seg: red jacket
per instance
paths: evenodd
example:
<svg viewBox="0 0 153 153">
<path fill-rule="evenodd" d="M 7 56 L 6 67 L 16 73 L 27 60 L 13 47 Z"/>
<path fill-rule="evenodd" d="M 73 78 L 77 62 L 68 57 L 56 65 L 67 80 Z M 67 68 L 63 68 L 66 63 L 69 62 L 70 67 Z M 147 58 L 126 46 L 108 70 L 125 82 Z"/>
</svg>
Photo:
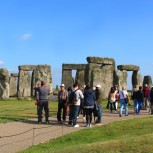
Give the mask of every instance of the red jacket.
<svg viewBox="0 0 153 153">
<path fill-rule="evenodd" d="M 150 91 L 149 87 L 144 87 L 143 91 L 145 99 L 146 98 L 148 98 L 149 92 Z"/>
</svg>

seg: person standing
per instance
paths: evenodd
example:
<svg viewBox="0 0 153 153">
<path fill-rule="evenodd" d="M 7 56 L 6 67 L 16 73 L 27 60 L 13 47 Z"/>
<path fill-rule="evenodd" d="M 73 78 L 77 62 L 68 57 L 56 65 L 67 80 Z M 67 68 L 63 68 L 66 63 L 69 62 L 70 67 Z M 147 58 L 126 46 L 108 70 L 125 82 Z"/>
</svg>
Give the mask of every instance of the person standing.
<svg viewBox="0 0 153 153">
<path fill-rule="evenodd" d="M 116 93 L 114 87 L 111 87 L 109 94 L 109 98 L 110 108 L 111 114 L 113 110 L 113 106 L 116 113 Z"/>
<path fill-rule="evenodd" d="M 140 110 L 141 110 L 144 99 L 144 94 L 142 90 L 142 86 L 139 86 L 139 89 L 136 94 L 136 99 L 138 103 L 138 110 L 137 114 L 139 115 L 140 114 Z"/>
<path fill-rule="evenodd" d="M 150 113 L 153 114 L 153 87 L 151 87 L 150 93 L 149 97 L 150 95 Z"/>
<path fill-rule="evenodd" d="M 122 114 L 123 106 L 125 109 L 125 116 L 128 116 L 128 98 L 129 100 L 128 95 L 126 88 L 127 87 L 122 87 L 122 91 L 119 92 L 120 102 L 120 111 L 119 115 L 121 118 Z"/>
<path fill-rule="evenodd" d="M 135 85 L 135 86 L 132 91 L 131 96 L 132 99 L 134 104 L 134 112 L 137 113 L 138 109 L 138 103 L 136 97 L 136 96 L 138 89 L 138 85 Z"/>
<path fill-rule="evenodd" d="M 73 87 L 74 89 L 73 88 L 73 93 L 74 95 L 73 100 L 69 100 L 70 110 L 69 119 L 69 123 L 68 121 L 69 126 L 78 127 L 79 127 L 79 124 L 77 124 L 77 118 L 81 102 L 81 99 L 85 98 L 84 97 L 82 92 L 79 88 L 79 84 L 78 83 L 74 83 Z"/>
<path fill-rule="evenodd" d="M 58 93 L 58 108 L 57 117 L 58 123 L 62 123 L 61 118 L 61 113 L 63 109 L 63 116 L 62 114 L 63 123 L 65 123 L 66 119 L 66 109 L 68 98 L 68 92 L 65 88 L 65 85 L 63 84 L 61 84 L 60 88 L 61 86 L 61 89 Z"/>
<path fill-rule="evenodd" d="M 143 106 L 146 110 L 149 106 L 148 99 L 149 92 L 150 90 L 147 84 L 146 83 L 143 89 L 144 99 L 143 104 Z"/>
<path fill-rule="evenodd" d="M 115 107 L 115 112 L 117 112 L 118 106 L 119 93 L 119 89 L 118 85 L 116 85 L 114 86 L 115 94 L 115 105 L 114 109 Z"/>
<path fill-rule="evenodd" d="M 44 81 L 41 81 L 41 87 L 38 88 L 37 91 L 38 96 L 37 96 L 39 100 L 38 101 L 38 123 L 41 124 L 42 122 L 42 111 L 44 107 L 45 113 L 45 119 L 47 125 L 49 122 L 48 117 L 49 119 L 49 111 L 48 102 L 49 98 L 48 100 L 48 96 L 50 93 L 50 91 L 48 87 L 47 88 Z"/>
<path fill-rule="evenodd" d="M 91 123 L 92 121 L 92 113 L 94 109 L 94 105 L 96 100 L 95 92 L 91 89 L 89 85 L 86 85 L 86 87 L 84 93 L 84 106 L 86 114 L 86 127 L 92 127 Z"/>
<path fill-rule="evenodd" d="M 97 109 L 98 113 L 97 112 L 98 117 L 96 123 L 96 125 L 102 125 L 102 97 L 100 91 L 101 86 L 99 85 L 97 85 L 95 90 L 96 102 L 97 107 L 98 111 Z"/>
</svg>

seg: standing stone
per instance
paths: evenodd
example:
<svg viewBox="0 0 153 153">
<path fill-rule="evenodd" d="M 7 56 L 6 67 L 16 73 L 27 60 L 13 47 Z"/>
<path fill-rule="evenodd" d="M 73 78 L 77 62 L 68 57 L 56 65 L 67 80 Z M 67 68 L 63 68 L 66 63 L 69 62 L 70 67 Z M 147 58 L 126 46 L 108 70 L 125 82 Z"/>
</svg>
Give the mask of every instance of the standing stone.
<svg viewBox="0 0 153 153">
<path fill-rule="evenodd" d="M 152 80 L 151 76 L 144 76 L 143 85 L 143 87 L 146 83 L 149 87 L 152 87 Z"/>
<path fill-rule="evenodd" d="M 0 99 L 5 99 L 9 98 L 9 74 L 7 69 L 0 69 Z"/>
<path fill-rule="evenodd" d="M 114 72 L 114 86 L 115 84 L 118 85 L 120 90 L 121 90 L 123 86 L 127 87 L 127 71 L 123 71 L 117 70 Z"/>
<path fill-rule="evenodd" d="M 110 90 L 110 89 L 113 85 L 113 76 L 114 66 L 111 65 L 107 66 L 105 68 L 105 65 L 102 69 L 92 70 L 92 82 L 93 82 L 92 86 L 94 87 L 99 84 L 100 86 L 101 84 L 101 90 L 102 98 L 104 99 L 108 98 L 108 94 Z"/>
<path fill-rule="evenodd" d="M 74 83 L 72 76 L 72 70 L 62 70 L 62 83 L 66 84 L 65 85 L 66 90 L 68 87 L 72 87 L 73 85 L 73 81 Z"/>
<path fill-rule="evenodd" d="M 18 98 L 22 98 L 20 97 L 24 98 L 32 96 L 31 95 L 31 83 L 30 72 L 29 71 L 19 70 L 18 86 Z"/>
<path fill-rule="evenodd" d="M 45 85 L 49 87 L 51 92 L 52 92 L 52 79 L 51 66 L 49 65 L 37 65 L 35 70 L 33 71 L 32 76 L 32 86 L 31 90 L 32 92 L 38 83 L 39 83 L 40 85 L 41 81 L 43 81 L 47 84 Z M 33 91 L 32 94 L 33 96 Z"/>
<path fill-rule="evenodd" d="M 76 78 L 75 81 L 78 82 L 81 88 L 85 85 L 85 70 L 77 70 L 76 74 Z"/>
<path fill-rule="evenodd" d="M 9 80 L 9 91 L 10 95 L 8 96 L 12 97 L 16 97 L 17 95 L 17 82 L 18 74 L 16 74 L 12 73 Z"/>
<path fill-rule="evenodd" d="M 142 86 L 142 79 L 141 74 L 137 71 L 133 71 L 132 78 L 132 85 L 134 89 L 135 85 Z"/>
</svg>

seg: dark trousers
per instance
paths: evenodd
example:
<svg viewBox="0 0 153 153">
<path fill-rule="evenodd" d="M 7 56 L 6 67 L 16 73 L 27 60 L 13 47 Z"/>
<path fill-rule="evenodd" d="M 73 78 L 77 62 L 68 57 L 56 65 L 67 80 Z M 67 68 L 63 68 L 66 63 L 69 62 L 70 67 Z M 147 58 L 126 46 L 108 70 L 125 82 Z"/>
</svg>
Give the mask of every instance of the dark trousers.
<svg viewBox="0 0 153 153">
<path fill-rule="evenodd" d="M 92 116 L 93 108 L 85 108 L 86 116 L 86 123 L 89 124 L 92 122 Z"/>
<path fill-rule="evenodd" d="M 111 103 L 110 101 L 110 109 L 112 113 L 113 107 L 114 107 L 115 112 L 116 110 L 116 102 Z"/>
<path fill-rule="evenodd" d="M 42 122 L 42 111 L 44 107 L 45 113 L 45 119 L 47 123 L 48 121 L 49 114 L 48 101 L 44 101 L 46 102 L 39 102 L 38 109 L 38 122 Z"/>
<path fill-rule="evenodd" d="M 62 117 L 64 122 L 66 119 L 66 107 L 65 103 L 67 102 L 59 102 L 58 105 L 57 119 L 59 121 L 61 121 L 61 113 L 63 109 L 63 116 Z"/>
</svg>

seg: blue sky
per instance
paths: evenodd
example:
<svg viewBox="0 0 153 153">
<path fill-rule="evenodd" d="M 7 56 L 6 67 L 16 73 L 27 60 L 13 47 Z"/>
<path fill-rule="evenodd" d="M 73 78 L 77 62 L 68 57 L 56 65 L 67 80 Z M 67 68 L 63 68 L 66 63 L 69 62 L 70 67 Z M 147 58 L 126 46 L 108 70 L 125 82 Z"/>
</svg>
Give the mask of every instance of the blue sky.
<svg viewBox="0 0 153 153">
<path fill-rule="evenodd" d="M 134 64 L 140 66 L 140 71 L 142 75 L 149 75 L 153 76 L 153 1 L 151 0 L 0 0 L 0 67 L 8 68 L 12 72 L 16 72 L 19 65 L 28 64 L 48 64 L 52 66 L 53 76 L 53 85 L 60 84 L 61 82 L 61 75 L 62 63 L 86 63 L 86 56 L 93 56 L 108 57 L 116 59 L 116 65 L 125 64 Z"/>
</svg>

